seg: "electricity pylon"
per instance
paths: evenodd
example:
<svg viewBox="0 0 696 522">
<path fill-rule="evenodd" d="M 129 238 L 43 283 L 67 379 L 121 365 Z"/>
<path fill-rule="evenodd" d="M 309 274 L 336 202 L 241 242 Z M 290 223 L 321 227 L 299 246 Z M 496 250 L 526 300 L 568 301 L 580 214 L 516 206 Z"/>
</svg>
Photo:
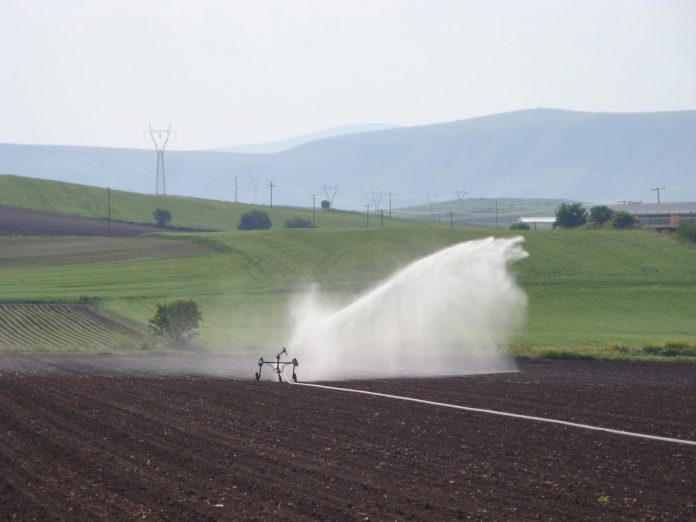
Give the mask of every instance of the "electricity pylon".
<svg viewBox="0 0 696 522">
<path fill-rule="evenodd" d="M 164 153 L 171 134 L 172 134 L 171 123 L 170 123 L 167 129 L 153 129 L 151 125 L 149 125 L 149 132 L 153 142 L 157 155 L 156 186 L 156 195 L 166 195 L 165 165 L 164 164 Z"/>
</svg>

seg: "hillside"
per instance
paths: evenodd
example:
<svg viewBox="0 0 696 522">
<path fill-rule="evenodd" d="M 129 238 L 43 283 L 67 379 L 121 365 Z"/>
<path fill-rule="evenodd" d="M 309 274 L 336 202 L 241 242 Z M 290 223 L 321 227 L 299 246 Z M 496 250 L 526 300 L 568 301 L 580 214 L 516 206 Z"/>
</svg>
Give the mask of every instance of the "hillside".
<svg viewBox="0 0 696 522">
<path fill-rule="evenodd" d="M 369 190 L 392 192 L 394 208 L 427 204 L 426 194 L 438 194 L 441 201 L 454 198 L 455 189 L 465 189 L 470 197 L 519 197 L 556 198 L 609 203 L 619 200 L 652 200 L 651 187 L 666 185 L 664 201 L 696 200 L 696 185 L 692 182 L 696 160 L 696 111 L 652 113 L 589 113 L 543 109 L 535 109 L 425 126 L 374 131 L 314 141 L 276 154 L 244 154 L 212 151 L 166 152 L 167 186 L 171 194 L 234 201 L 234 181 L 237 177 L 239 201 L 260 203 L 269 200 L 268 181 L 275 181 L 274 199 L 278 204 L 309 206 L 312 192 L 324 197 L 322 186 L 339 184 L 335 207 L 357 210 L 371 201 Z M 0 144 L 0 172 L 145 193 L 154 193 L 155 151 L 122 149 Z"/>
<path fill-rule="evenodd" d="M 309 208 L 273 207 L 233 203 L 195 198 L 171 196 L 158 196 L 111 190 L 110 194 L 112 219 L 135 223 L 154 224 L 153 211 L 157 208 L 169 209 L 172 214 L 171 227 L 185 227 L 224 230 L 235 228 L 239 222 L 241 214 L 253 209 L 261 209 L 269 214 L 275 228 L 282 228 L 288 218 L 299 217 L 312 220 L 311 199 Z M 0 205 L 10 205 L 30 209 L 103 219 L 107 218 L 107 189 L 61 182 L 4 175 L 0 175 Z M 314 218 L 317 227 L 328 228 L 361 228 L 366 226 L 365 215 L 352 212 L 324 211 L 317 207 Z M 406 226 L 399 220 L 392 220 L 388 226 Z M 373 219 L 372 226 L 378 226 Z"/>
</svg>

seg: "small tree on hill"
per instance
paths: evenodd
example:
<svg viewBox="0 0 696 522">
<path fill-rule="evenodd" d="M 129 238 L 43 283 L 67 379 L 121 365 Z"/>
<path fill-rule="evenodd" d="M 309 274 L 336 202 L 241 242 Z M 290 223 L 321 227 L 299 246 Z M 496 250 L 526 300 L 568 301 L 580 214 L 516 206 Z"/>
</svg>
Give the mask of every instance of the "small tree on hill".
<svg viewBox="0 0 696 522">
<path fill-rule="evenodd" d="M 192 300 L 175 300 L 169 302 L 157 303 L 155 315 L 149 321 L 149 326 L 153 331 L 154 335 L 168 338 L 172 345 L 179 347 L 188 343 L 197 333 L 196 331 L 202 319 L 201 313 L 197 303 Z"/>
<path fill-rule="evenodd" d="M 573 204 L 562 203 L 556 210 L 555 215 L 556 219 L 553 225 L 553 228 L 559 227 L 562 228 L 575 228 L 586 224 L 588 215 L 587 210 L 583 207 L 581 203 L 571 203 Z"/>
<path fill-rule="evenodd" d="M 614 211 L 608 207 L 604 205 L 600 205 L 594 206 L 590 209 L 589 219 L 590 223 L 597 226 L 601 226 L 611 221 L 614 215 Z"/>
<path fill-rule="evenodd" d="M 268 214 L 257 210 L 253 210 L 243 214 L 241 217 L 237 228 L 240 230 L 252 230 L 267 229 L 271 228 L 272 224 Z"/>
<path fill-rule="evenodd" d="M 637 218 L 633 215 L 627 212 L 623 211 L 618 211 L 614 213 L 614 215 L 611 224 L 613 229 L 630 229 L 635 227 L 638 223 Z"/>
<path fill-rule="evenodd" d="M 285 228 L 315 228 L 311 220 L 299 217 L 292 217 L 294 218 L 287 219 L 285 223 Z"/>
<path fill-rule="evenodd" d="M 172 220 L 172 216 L 170 211 L 165 209 L 158 208 L 153 212 L 153 216 L 156 222 L 158 227 L 163 228 Z"/>
<path fill-rule="evenodd" d="M 325 210 L 329 210 L 331 209 L 331 205 L 330 201 L 325 199 L 321 201 L 321 208 Z"/>
</svg>

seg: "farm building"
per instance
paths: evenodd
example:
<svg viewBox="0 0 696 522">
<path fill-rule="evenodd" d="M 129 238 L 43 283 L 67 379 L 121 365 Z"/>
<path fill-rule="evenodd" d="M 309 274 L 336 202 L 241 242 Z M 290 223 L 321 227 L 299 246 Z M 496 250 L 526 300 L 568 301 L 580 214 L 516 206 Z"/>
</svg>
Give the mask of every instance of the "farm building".
<svg viewBox="0 0 696 522">
<path fill-rule="evenodd" d="M 688 219 L 696 220 L 696 202 L 683 202 L 679 203 L 631 203 L 615 205 L 609 207 L 616 211 L 625 211 L 637 217 L 642 225 L 647 228 L 652 228 L 656 230 L 674 230 L 681 220 Z"/>
</svg>

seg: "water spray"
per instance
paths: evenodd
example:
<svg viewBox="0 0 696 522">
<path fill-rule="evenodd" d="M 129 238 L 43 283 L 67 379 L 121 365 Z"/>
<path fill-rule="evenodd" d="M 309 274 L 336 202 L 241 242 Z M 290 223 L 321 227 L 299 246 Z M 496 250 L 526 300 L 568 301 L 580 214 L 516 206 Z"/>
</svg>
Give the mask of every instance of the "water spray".
<svg viewBox="0 0 696 522">
<path fill-rule="evenodd" d="M 522 323 L 526 304 L 526 296 L 516 283 L 509 265 L 528 256 L 522 248 L 523 238 L 489 238 L 453 245 L 409 264 L 343 307 L 337 306 L 315 288 L 298 298 L 291 308 L 294 327 L 288 347 L 303 360 L 305 378 L 310 381 L 373 378 L 442 376 L 513 371 L 516 367 L 507 352 L 507 343 Z"/>
</svg>

